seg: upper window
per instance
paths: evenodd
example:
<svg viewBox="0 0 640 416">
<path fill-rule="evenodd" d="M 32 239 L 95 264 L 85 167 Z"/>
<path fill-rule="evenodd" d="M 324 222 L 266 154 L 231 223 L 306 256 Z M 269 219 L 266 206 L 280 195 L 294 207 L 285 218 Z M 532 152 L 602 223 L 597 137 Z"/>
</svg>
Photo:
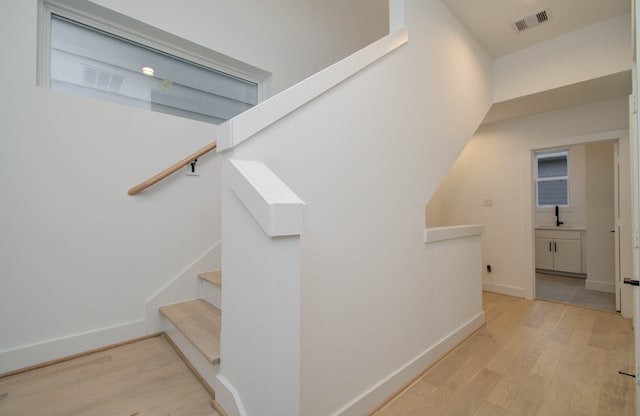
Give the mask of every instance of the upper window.
<svg viewBox="0 0 640 416">
<path fill-rule="evenodd" d="M 43 74 L 45 79 L 43 83 L 53 89 L 101 99 L 215 124 L 221 123 L 259 103 L 259 82 L 220 71 L 161 50 L 143 44 L 58 14 L 54 10 L 46 14 L 50 30 L 47 45 L 42 46 L 48 49 L 48 70 Z"/>
<path fill-rule="evenodd" d="M 553 206 L 568 206 L 568 160 L 569 152 L 565 150 L 552 152 L 538 153 L 535 157 L 536 201 L 538 207 Z"/>
</svg>

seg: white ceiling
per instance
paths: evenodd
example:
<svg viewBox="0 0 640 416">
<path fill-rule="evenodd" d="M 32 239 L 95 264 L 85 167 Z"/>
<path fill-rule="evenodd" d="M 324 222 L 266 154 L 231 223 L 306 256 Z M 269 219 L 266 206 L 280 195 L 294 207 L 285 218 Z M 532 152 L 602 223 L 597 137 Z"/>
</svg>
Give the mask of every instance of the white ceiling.
<svg viewBox="0 0 640 416">
<path fill-rule="evenodd" d="M 442 0 L 493 57 L 498 57 L 549 39 L 630 11 L 631 0 Z M 515 30 L 512 23 L 527 16 L 546 9 L 551 9 L 551 20 L 521 32 Z"/>
<path fill-rule="evenodd" d="M 631 11 L 631 0 L 442 0 L 489 53 L 494 57 L 499 57 L 550 39 Z M 629 70 L 621 73 L 564 87 L 494 104 L 482 124 L 487 124 L 505 120 L 627 95 L 631 93 L 631 75 Z M 543 10 L 550 10 L 551 20 L 521 32 L 517 32 L 513 25 L 514 22 Z"/>
</svg>

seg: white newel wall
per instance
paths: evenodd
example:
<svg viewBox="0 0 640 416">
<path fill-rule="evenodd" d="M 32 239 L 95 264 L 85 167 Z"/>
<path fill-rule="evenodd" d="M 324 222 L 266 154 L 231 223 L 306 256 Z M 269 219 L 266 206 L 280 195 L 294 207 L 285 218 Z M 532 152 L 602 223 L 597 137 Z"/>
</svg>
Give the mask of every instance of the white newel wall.
<svg viewBox="0 0 640 416">
<path fill-rule="evenodd" d="M 479 236 L 424 244 L 424 207 L 491 105 L 491 60 L 439 0 L 405 2 L 409 42 L 223 154 L 225 158 L 261 161 L 306 203 L 304 233 L 300 239 L 300 414 L 305 416 L 364 415 L 482 323 Z M 258 382 L 242 384 L 240 371 L 231 366 L 267 372 L 271 364 L 257 361 L 258 347 L 270 338 L 265 328 L 251 336 L 226 318 L 232 295 L 238 317 L 242 313 L 257 317 L 251 327 L 262 328 L 273 316 L 264 295 L 273 289 L 268 276 L 249 276 L 268 263 L 269 246 L 281 241 L 268 238 L 229 188 L 229 174 L 225 171 L 225 190 L 223 195 L 223 271 L 228 278 L 230 264 L 234 264 L 234 277 L 225 281 L 221 374 L 241 395 L 248 415 L 267 414 L 252 403 L 268 403 L 267 392 L 260 381 L 268 376 L 256 373 Z M 231 295 L 226 282 L 239 276 Z M 250 358 L 244 363 L 237 348 Z M 263 114 L 270 104 L 253 114 Z M 227 129 L 232 138 L 236 127 Z M 230 230 L 235 227 L 243 239 Z M 291 237 L 284 237 L 283 244 L 288 244 Z M 282 116 L 274 110 L 275 119 Z"/>
<path fill-rule="evenodd" d="M 291 416 L 300 415 L 300 236 L 302 229 L 304 203 L 263 164 L 229 159 L 225 164 L 223 206 L 224 213 L 223 242 L 224 279 L 223 302 L 225 306 L 221 339 L 221 365 L 219 377 L 222 387 L 238 392 L 234 403 L 224 396 L 219 399 L 225 409 L 239 408 L 239 414 L 256 415 Z"/>
</svg>

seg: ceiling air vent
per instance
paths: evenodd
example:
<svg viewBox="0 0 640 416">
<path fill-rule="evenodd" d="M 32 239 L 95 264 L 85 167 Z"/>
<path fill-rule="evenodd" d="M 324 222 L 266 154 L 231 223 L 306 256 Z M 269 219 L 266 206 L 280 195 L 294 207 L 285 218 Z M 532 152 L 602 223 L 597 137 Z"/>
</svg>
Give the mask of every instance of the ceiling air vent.
<svg viewBox="0 0 640 416">
<path fill-rule="evenodd" d="M 515 28 L 519 33 L 525 30 L 536 26 L 540 24 L 551 20 L 551 15 L 550 10 L 547 9 L 531 15 L 525 17 L 513 23 Z"/>
</svg>

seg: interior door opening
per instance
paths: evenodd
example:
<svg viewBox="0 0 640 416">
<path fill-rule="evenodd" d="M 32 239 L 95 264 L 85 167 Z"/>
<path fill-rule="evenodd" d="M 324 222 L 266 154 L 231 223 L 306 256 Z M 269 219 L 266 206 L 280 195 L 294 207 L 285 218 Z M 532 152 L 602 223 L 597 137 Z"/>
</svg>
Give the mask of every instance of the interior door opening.
<svg viewBox="0 0 640 416">
<path fill-rule="evenodd" d="M 621 219 L 623 203 L 630 204 L 629 200 L 621 201 L 620 190 L 621 174 L 619 140 L 605 140 L 586 143 L 576 143 L 557 149 L 535 149 L 532 153 L 533 204 L 534 266 L 534 297 L 609 311 L 620 311 L 622 307 L 621 268 Z M 549 167 L 540 163 L 541 155 L 557 155 L 568 154 L 567 164 L 554 162 L 556 166 L 548 172 L 538 172 Z M 567 200 L 557 199 L 559 205 L 554 206 L 553 193 L 550 200 L 545 188 L 557 193 L 566 192 Z M 546 181 L 556 181 L 553 187 L 546 183 L 539 185 Z M 567 182 L 560 183 L 564 173 Z M 622 167 L 628 170 L 628 163 Z"/>
</svg>

